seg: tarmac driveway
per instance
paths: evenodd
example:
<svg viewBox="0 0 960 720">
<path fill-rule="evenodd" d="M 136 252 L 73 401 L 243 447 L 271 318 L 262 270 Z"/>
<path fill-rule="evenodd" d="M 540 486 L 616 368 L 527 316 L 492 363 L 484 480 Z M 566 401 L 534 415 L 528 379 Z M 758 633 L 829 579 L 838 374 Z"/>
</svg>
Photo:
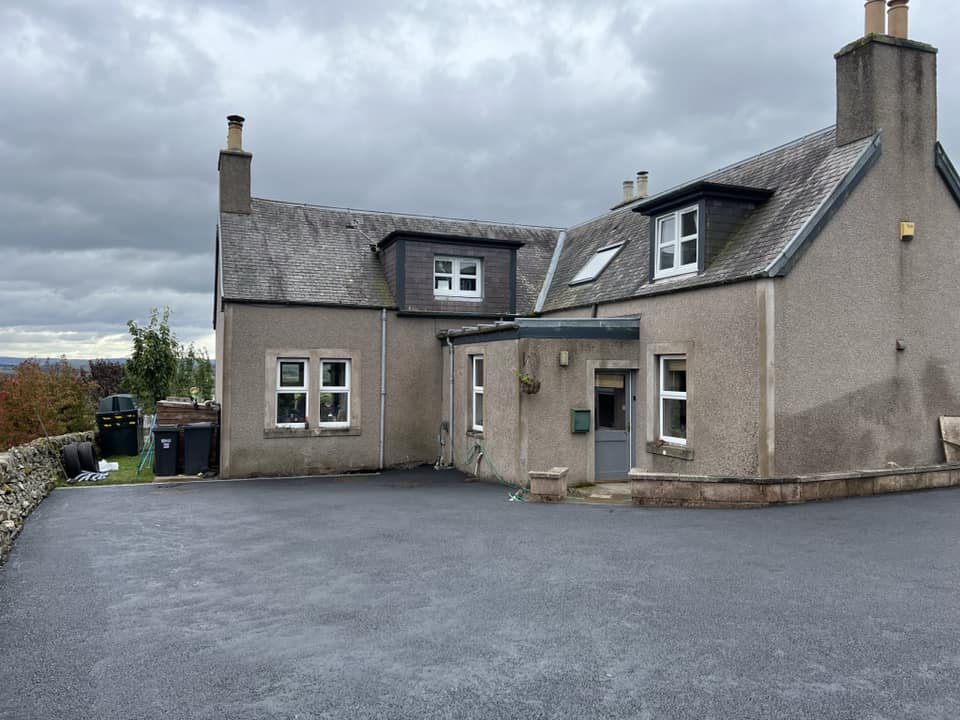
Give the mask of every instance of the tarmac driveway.
<svg viewBox="0 0 960 720">
<path fill-rule="evenodd" d="M 0 718 L 70 719 L 309 718 L 890 718 L 960 718 L 960 491 L 949 490 L 758 510 L 694 510 L 511 503 L 503 487 L 463 483 L 458 474 L 427 469 L 352 480 L 289 480 L 56 490 L 31 517 L 0 574 Z"/>
</svg>

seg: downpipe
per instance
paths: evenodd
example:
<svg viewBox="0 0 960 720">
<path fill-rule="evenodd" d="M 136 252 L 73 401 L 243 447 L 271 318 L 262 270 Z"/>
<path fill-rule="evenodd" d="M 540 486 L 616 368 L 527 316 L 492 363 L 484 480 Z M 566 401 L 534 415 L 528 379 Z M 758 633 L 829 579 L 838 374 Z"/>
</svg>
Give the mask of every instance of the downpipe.
<svg viewBox="0 0 960 720">
<path fill-rule="evenodd" d="M 449 466 L 455 467 L 454 440 L 454 347 L 451 339 L 448 335 L 446 339 L 449 355 L 449 402 L 448 427 L 449 449 Z"/>
<path fill-rule="evenodd" d="M 387 312 L 386 308 L 382 308 L 381 313 L 380 382 L 380 402 L 379 425 L 378 456 L 378 466 L 380 470 L 384 470 L 384 438 L 385 428 L 386 370 L 386 334 Z"/>
</svg>

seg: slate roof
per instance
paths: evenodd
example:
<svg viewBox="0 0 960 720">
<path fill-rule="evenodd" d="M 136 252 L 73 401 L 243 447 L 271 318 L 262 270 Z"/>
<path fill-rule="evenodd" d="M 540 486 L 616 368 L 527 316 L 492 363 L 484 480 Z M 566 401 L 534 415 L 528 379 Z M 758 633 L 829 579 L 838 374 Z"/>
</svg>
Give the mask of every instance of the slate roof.
<svg viewBox="0 0 960 720">
<path fill-rule="evenodd" d="M 518 275 L 517 292 L 518 312 L 528 313 L 532 311 L 552 256 L 560 229 L 315 206 L 253 198 L 250 215 L 223 213 L 220 220 L 223 299 L 253 302 L 307 304 L 336 304 L 373 307 L 396 307 L 379 258 L 370 248 L 394 231 L 451 235 L 494 240 L 518 241 L 525 244 L 517 252 Z"/>
<path fill-rule="evenodd" d="M 683 184 L 692 185 L 703 181 L 776 190 L 773 196 L 754 210 L 716 258 L 698 275 L 650 282 L 649 236 L 651 219 L 633 210 L 640 201 L 569 229 L 543 309 L 549 311 L 745 279 L 764 275 L 836 192 L 874 143 L 874 138 L 866 138 L 841 147 L 835 146 L 835 128 L 831 127 Z M 598 249 L 619 241 L 624 241 L 624 247 L 595 281 L 573 286 L 568 284 L 577 272 Z M 642 201 L 647 204 L 680 188 L 672 188 Z"/>
<path fill-rule="evenodd" d="M 815 234 L 820 222 L 872 155 L 879 141 L 873 136 L 837 148 L 834 128 L 830 127 L 569 229 L 542 308 L 545 312 L 786 272 L 785 258 Z M 521 314 L 531 314 L 544 283 L 561 229 L 315 206 L 254 198 L 250 215 L 222 213 L 220 229 L 223 299 L 251 302 L 396 307 L 379 256 L 370 248 L 397 231 L 523 242 L 518 252 L 517 310 Z M 641 202 L 648 204 L 683 187 L 705 182 L 774 190 L 773 195 L 753 210 L 702 274 L 650 282 L 649 230 L 652 219 L 633 210 Z M 624 246 L 595 281 L 569 286 L 570 280 L 598 249 L 622 240 Z"/>
</svg>

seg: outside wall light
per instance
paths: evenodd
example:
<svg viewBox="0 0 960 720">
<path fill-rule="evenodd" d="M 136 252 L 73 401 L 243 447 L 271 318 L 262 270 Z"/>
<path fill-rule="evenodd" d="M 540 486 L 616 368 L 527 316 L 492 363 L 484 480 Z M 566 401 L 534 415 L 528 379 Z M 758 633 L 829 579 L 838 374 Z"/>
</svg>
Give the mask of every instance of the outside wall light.
<svg viewBox="0 0 960 720">
<path fill-rule="evenodd" d="M 569 351 L 563 350 L 559 352 L 559 365 L 562 367 L 567 367 L 569 364 Z"/>
<path fill-rule="evenodd" d="M 900 237 L 902 241 L 911 241 L 914 239 L 915 231 L 915 224 L 912 222 L 900 222 Z"/>
</svg>

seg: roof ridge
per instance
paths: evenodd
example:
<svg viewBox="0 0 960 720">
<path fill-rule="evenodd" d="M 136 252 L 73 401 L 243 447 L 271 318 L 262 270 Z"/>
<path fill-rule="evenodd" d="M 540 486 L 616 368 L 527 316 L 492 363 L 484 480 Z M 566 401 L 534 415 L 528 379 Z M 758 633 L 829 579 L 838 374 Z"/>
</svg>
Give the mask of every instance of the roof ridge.
<svg viewBox="0 0 960 720">
<path fill-rule="evenodd" d="M 678 184 L 646 197 L 637 199 L 632 203 L 596 216 L 580 223 L 571 226 L 566 230 L 570 231 L 592 223 L 596 221 L 633 208 L 634 205 L 680 189 L 706 179 L 712 176 L 731 170 L 769 154 L 775 153 L 835 130 L 837 125 L 833 124 L 819 130 L 811 132 L 793 140 L 762 151 Z"/>
<path fill-rule="evenodd" d="M 323 210 L 333 210 L 366 215 L 387 216 L 417 219 L 472 223 L 517 228 L 527 228 L 531 229 L 563 231 L 565 228 L 557 226 L 528 224 L 444 216 L 397 212 L 368 210 L 339 206 L 328 206 L 308 203 L 285 201 L 259 197 L 252 197 L 251 199 L 269 203 Z"/>
</svg>

